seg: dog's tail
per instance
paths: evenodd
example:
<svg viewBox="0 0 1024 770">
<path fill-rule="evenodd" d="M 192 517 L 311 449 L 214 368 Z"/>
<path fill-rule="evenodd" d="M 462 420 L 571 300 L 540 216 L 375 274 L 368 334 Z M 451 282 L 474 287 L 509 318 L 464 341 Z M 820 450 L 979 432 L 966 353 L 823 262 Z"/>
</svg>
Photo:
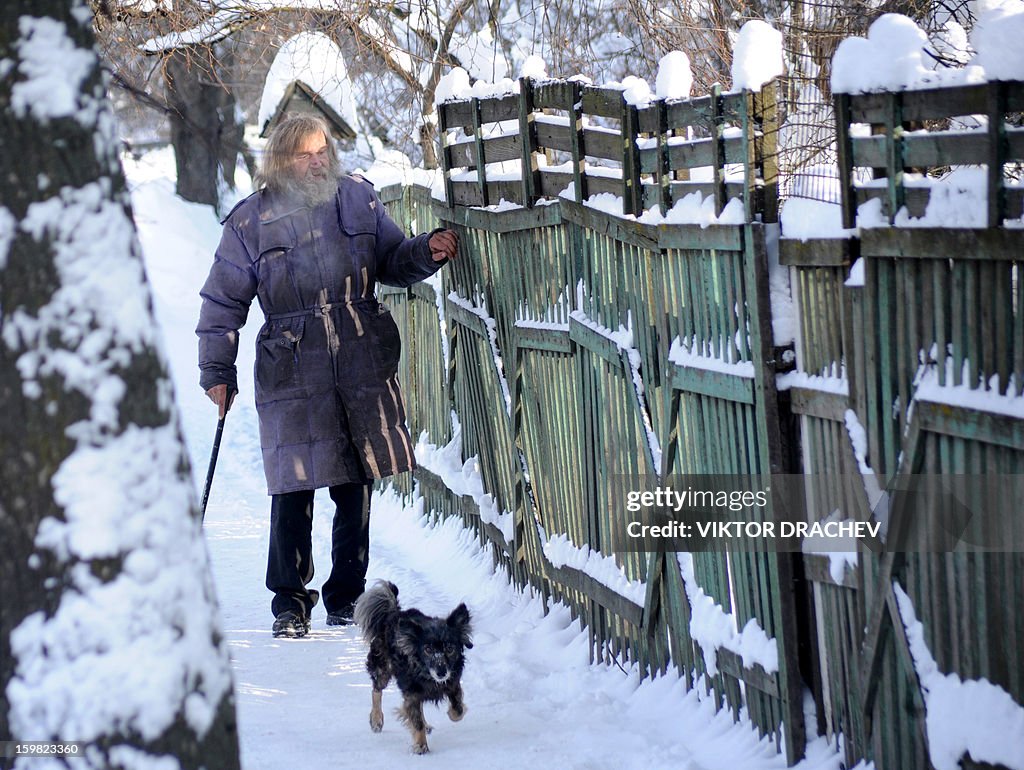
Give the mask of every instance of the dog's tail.
<svg viewBox="0 0 1024 770">
<path fill-rule="evenodd" d="M 391 582 L 381 580 L 360 596 L 356 603 L 354 611 L 354 619 L 362 630 L 363 635 L 367 642 L 371 642 L 376 638 L 381 637 L 389 618 L 399 611 L 398 596 L 398 588 Z"/>
</svg>

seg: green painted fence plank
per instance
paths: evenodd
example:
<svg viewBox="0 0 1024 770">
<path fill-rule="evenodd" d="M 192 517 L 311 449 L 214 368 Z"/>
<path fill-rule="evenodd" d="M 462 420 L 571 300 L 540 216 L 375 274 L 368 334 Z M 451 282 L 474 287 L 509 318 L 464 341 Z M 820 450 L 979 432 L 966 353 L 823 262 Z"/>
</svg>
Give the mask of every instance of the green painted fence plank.
<svg viewBox="0 0 1024 770">
<path fill-rule="evenodd" d="M 671 388 L 687 393 L 700 394 L 711 397 L 747 404 L 754 403 L 754 387 L 752 378 L 706 369 L 702 369 L 674 364 L 669 364 Z"/>
</svg>

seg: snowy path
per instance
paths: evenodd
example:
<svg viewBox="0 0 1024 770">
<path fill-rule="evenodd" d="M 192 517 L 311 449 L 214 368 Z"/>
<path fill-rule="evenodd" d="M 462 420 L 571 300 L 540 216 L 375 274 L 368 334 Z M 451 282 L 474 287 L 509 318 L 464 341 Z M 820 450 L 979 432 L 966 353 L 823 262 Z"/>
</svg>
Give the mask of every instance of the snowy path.
<svg viewBox="0 0 1024 770">
<path fill-rule="evenodd" d="M 270 594 L 264 587 L 269 505 L 261 467 L 251 383 L 253 339 L 259 323 L 255 316 L 243 331 L 239 364 L 241 395 L 229 416 L 205 526 L 225 631 L 233 660 L 244 769 L 251 770 L 426 767 L 465 768 L 521 767 L 536 763 L 555 768 L 709 768 L 783 768 L 786 764 L 770 742 L 758 739 L 748 723 L 737 725 L 673 676 L 641 682 L 636 672 L 590 664 L 586 634 L 561 605 L 544 615 L 540 600 L 513 590 L 468 533 L 453 522 L 430 528 L 416 505 L 406 507 L 391 493 L 374 498 L 370 578 L 388 578 L 400 586 L 403 604 L 441 615 L 465 600 L 473 613 L 475 646 L 469 653 L 464 685 L 468 714 L 461 723 L 451 723 L 440 709 L 427 707 L 427 719 L 434 725 L 429 756 L 411 755 L 409 734 L 392 716 L 401 696 L 392 687 L 384 695 L 384 733 L 372 734 L 367 723 L 371 691 L 364 665 L 365 648 L 355 628 L 326 628 L 322 606 L 314 610 L 312 635 L 297 641 L 271 637 Z M 171 156 L 155 153 L 127 170 L 136 188 L 133 201 L 195 477 L 198 491 L 203 481 L 216 422 L 214 409 L 197 386 L 194 328 L 199 306 L 198 294 L 221 230 L 209 208 L 183 203 L 173 195 L 166 168 L 174 169 Z M 329 498 L 321 491 L 317 496 L 314 521 L 315 588 L 326 573 L 329 548 Z M 821 739 L 812 744 L 802 768 L 838 770 L 839 758 Z"/>
</svg>

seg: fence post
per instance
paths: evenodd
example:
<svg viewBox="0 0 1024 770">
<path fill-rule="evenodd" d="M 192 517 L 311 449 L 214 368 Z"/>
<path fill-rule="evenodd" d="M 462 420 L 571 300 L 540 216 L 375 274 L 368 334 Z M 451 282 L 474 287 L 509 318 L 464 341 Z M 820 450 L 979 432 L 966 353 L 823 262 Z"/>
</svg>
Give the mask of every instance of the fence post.
<svg viewBox="0 0 1024 770">
<path fill-rule="evenodd" d="M 672 176 L 669 151 L 668 134 L 668 111 L 664 98 L 657 101 L 658 121 L 658 176 L 659 202 L 662 215 L 666 214 L 668 210 L 672 208 L 672 190 L 671 186 Z"/>
<path fill-rule="evenodd" d="M 623 207 L 625 215 L 639 215 L 643 210 L 643 199 L 641 183 L 639 150 L 636 141 L 638 133 L 638 111 L 636 106 L 627 102 L 623 93 L 622 98 L 622 116 L 620 129 L 623 141 L 623 160 L 622 165 L 623 187 Z"/>
<path fill-rule="evenodd" d="M 720 215 L 726 203 L 727 195 L 724 171 L 725 159 L 723 136 L 724 127 L 723 104 L 720 84 L 716 83 L 712 86 L 711 99 L 712 112 L 711 139 L 712 152 L 714 160 L 712 164 L 713 184 L 713 192 L 716 216 Z"/>
<path fill-rule="evenodd" d="M 522 187 L 523 205 L 528 208 L 532 208 L 540 193 L 539 175 L 535 154 L 537 145 L 534 118 L 533 82 L 529 77 L 522 77 L 519 81 L 520 87 L 519 110 L 519 127 L 521 154 Z"/>
<path fill-rule="evenodd" d="M 756 164 L 753 114 L 754 110 L 754 92 L 744 91 L 741 118 L 744 176 L 743 195 L 744 219 L 747 223 L 754 221 L 754 216 L 757 206 L 754 198 L 756 190 Z"/>
<path fill-rule="evenodd" d="M 570 109 L 571 121 L 571 135 L 572 171 L 576 202 L 581 203 L 588 198 L 587 181 L 585 170 L 585 133 L 583 125 L 582 96 L 583 85 L 578 81 L 571 81 L 572 104 Z"/>
<path fill-rule="evenodd" d="M 902 107 L 903 97 L 901 92 L 889 92 L 886 99 L 886 163 L 888 206 L 888 216 L 890 224 L 894 224 L 897 213 L 904 203 L 905 196 L 904 183 L 904 155 Z"/>
<path fill-rule="evenodd" d="M 1007 109 L 1007 93 L 1005 84 L 995 81 L 988 84 L 986 97 L 988 118 L 987 188 L 988 194 L 987 227 L 992 228 L 1001 227 L 1006 208 L 1006 195 L 1003 169 L 1006 156 L 1006 133 L 1004 119 Z"/>
<path fill-rule="evenodd" d="M 447 206 L 455 207 L 454 188 L 452 177 L 452 170 L 450 149 L 448 141 L 448 134 L 449 122 L 447 104 L 443 102 L 439 107 L 439 137 L 441 162 Z"/>
<path fill-rule="evenodd" d="M 762 137 L 755 143 L 761 169 L 761 176 L 763 181 L 762 220 L 765 224 L 778 222 L 779 170 L 778 147 L 779 132 L 777 98 L 777 81 L 773 80 L 755 95 L 755 117 L 761 128 Z"/>
<path fill-rule="evenodd" d="M 857 204 L 853 176 L 853 166 L 852 145 L 849 128 L 851 119 L 851 103 L 850 94 L 840 93 L 834 96 L 834 114 L 836 123 L 837 155 L 841 191 L 842 226 L 846 229 L 850 229 L 856 226 Z"/>
<path fill-rule="evenodd" d="M 490 205 L 487 185 L 485 163 L 485 154 L 483 141 L 482 128 L 481 106 L 479 97 L 472 97 L 472 116 L 478 183 L 480 190 L 482 208 Z"/>
</svg>

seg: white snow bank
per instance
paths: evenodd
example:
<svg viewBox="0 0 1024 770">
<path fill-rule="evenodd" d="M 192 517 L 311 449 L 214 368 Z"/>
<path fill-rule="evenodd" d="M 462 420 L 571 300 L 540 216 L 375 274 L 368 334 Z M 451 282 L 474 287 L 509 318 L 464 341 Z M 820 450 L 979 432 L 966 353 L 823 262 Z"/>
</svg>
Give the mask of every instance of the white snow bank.
<svg viewBox="0 0 1024 770">
<path fill-rule="evenodd" d="M 926 401 L 1017 418 L 1024 419 L 1024 396 L 1012 396 L 999 393 L 999 375 L 993 375 L 987 385 L 979 382 L 973 383 L 968 382 L 969 362 L 965 360 L 962 367 L 961 385 L 954 385 L 954 358 L 946 357 L 946 385 L 939 384 L 938 370 L 933 366 L 926 369 L 919 378 L 914 396 L 914 401 Z M 1011 373 L 1009 385 L 1014 385 L 1014 377 Z"/>
<path fill-rule="evenodd" d="M 731 75 L 734 90 L 746 90 L 757 91 L 764 85 L 784 73 L 783 42 L 783 34 L 763 20 L 754 19 L 745 23 L 739 33 L 734 48 Z"/>
<path fill-rule="evenodd" d="M 468 72 L 461 67 L 454 67 L 446 73 L 439 79 L 435 92 L 435 106 L 451 99 L 469 98 L 471 90 Z"/>
<path fill-rule="evenodd" d="M 653 225 L 666 224 L 697 224 L 703 229 L 711 225 L 743 224 L 745 220 L 743 202 L 737 198 L 730 199 L 719 214 L 715 215 L 715 201 L 713 196 L 704 197 L 700 191 L 695 191 L 680 198 L 663 216 L 657 207 L 646 210 L 637 218 L 640 222 Z M 618 203 L 618 209 L 613 206 L 607 207 L 608 212 L 622 216 L 621 198 L 604 193 Z M 587 205 L 597 208 L 602 208 L 599 195 L 587 200 Z"/>
<path fill-rule="evenodd" d="M 531 54 L 524 60 L 520 70 L 520 77 L 528 77 L 540 80 L 548 78 L 547 68 L 547 64 L 541 56 L 535 54 Z"/>
<path fill-rule="evenodd" d="M 959 770 L 961 757 L 968 755 L 976 762 L 1000 765 L 1016 770 L 1024 770 L 1024 710 L 1005 689 L 986 680 L 963 680 L 955 673 L 942 675 L 925 641 L 923 624 L 916 618 L 913 602 L 898 583 L 894 583 L 893 588 L 925 701 L 926 734 L 930 760 L 937 770 Z"/>
<path fill-rule="evenodd" d="M 707 673 L 713 677 L 717 672 L 717 649 L 722 648 L 732 651 L 741 657 L 744 667 L 749 668 L 758 663 L 768 674 L 779 671 L 778 647 L 775 639 L 768 636 L 754 618 L 750 618 L 741 631 L 737 631 L 736 614 L 727 612 L 713 598 L 706 594 L 697 581 L 694 570 L 692 555 L 688 553 L 678 553 L 677 558 L 691 610 L 689 629 L 691 637 L 700 645 Z"/>
<path fill-rule="evenodd" d="M 782 234 L 786 238 L 804 241 L 813 238 L 847 238 L 857 234 L 857 228 L 847 229 L 842 228 L 842 212 L 840 204 L 807 198 L 793 197 L 784 201 L 781 211 Z"/>
<path fill-rule="evenodd" d="M 940 179 L 922 178 L 910 178 L 905 181 L 906 186 L 926 187 L 929 192 L 928 204 L 922 217 L 912 217 L 905 206 L 898 211 L 893 224 L 898 227 L 984 228 L 987 224 L 987 184 L 985 168 L 977 166 L 959 166 Z M 882 199 L 874 198 L 858 206 L 857 223 L 859 227 L 868 228 L 890 227 L 889 221 L 883 212 Z"/>
<path fill-rule="evenodd" d="M 445 485 L 453 494 L 470 496 L 478 506 L 481 521 L 495 526 L 511 547 L 514 543 L 514 517 L 511 512 L 499 510 L 495 497 L 484 491 L 479 458 L 475 455 L 463 461 L 461 457 L 461 426 L 456 415 L 452 411 L 453 432 L 451 441 L 443 447 L 430 443 L 425 430 L 420 436 L 414 448 L 414 454 L 418 464 L 440 477 Z"/>
<path fill-rule="evenodd" d="M 620 87 L 623 91 L 623 97 L 626 103 L 640 107 L 646 106 L 650 103 L 654 96 L 648 83 L 642 78 L 634 76 L 626 76 L 620 84 L 608 84 L 609 87 Z"/>
<path fill-rule="evenodd" d="M 470 85 L 470 74 L 461 67 L 455 67 L 442 76 L 435 91 L 434 104 L 438 105 L 445 101 L 456 99 L 484 98 L 504 95 L 519 92 L 519 82 L 508 78 L 500 78 L 494 83 L 479 79 Z"/>
<path fill-rule="evenodd" d="M 583 572 L 614 592 L 628 599 L 641 607 L 645 605 L 646 584 L 640 581 L 629 579 L 618 564 L 613 556 L 606 556 L 586 545 L 576 546 L 565 534 L 556 534 L 547 539 L 543 544 L 543 553 L 555 567 L 567 566 Z"/>
</svg>

